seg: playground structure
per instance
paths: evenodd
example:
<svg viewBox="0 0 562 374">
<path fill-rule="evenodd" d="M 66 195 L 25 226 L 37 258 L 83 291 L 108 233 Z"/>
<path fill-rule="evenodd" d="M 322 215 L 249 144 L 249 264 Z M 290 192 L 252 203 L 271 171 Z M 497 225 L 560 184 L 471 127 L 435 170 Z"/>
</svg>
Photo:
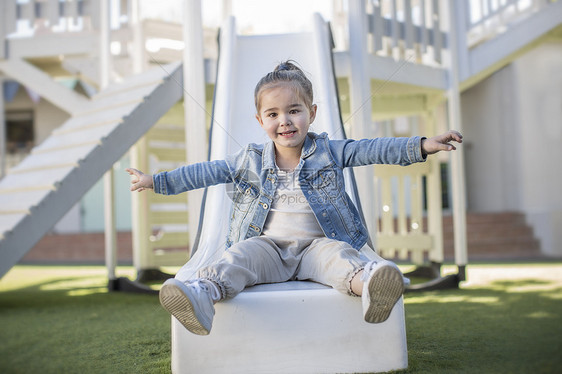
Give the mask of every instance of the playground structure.
<svg viewBox="0 0 562 374">
<path fill-rule="evenodd" d="M 210 112 L 205 94 L 205 83 L 217 84 L 214 90 L 230 97 L 215 96 L 215 107 L 228 111 L 236 98 L 247 102 L 245 110 L 251 112 L 252 99 L 242 99 L 236 75 L 242 68 L 234 63 L 226 72 L 215 58 L 204 59 L 200 2 L 186 1 L 184 27 L 138 22 L 133 1 L 127 9 L 130 22 L 109 36 L 106 1 L 64 1 L 58 15 L 51 2 L 31 2 L 19 5 L 14 1 L 1 4 L 7 31 L 1 36 L 8 46 L 6 55 L 0 55 L 0 73 L 29 87 L 71 115 L 68 120 L 0 181 L 0 275 L 8 271 L 135 142 L 131 157 L 135 165 L 144 170 L 167 168 L 177 163 L 207 160 L 206 112 Z M 489 4 L 487 14 L 473 15 L 465 2 L 433 1 L 348 1 L 346 10 L 342 5 L 331 25 L 336 52 L 323 51 L 324 65 L 308 64 L 302 54 L 303 46 L 290 55 L 276 56 L 253 74 L 258 76 L 284 58 L 295 58 L 317 79 L 334 82 L 333 68 L 338 86 L 318 106 L 327 110 L 341 107 L 341 113 L 324 116 L 333 119 L 342 117 L 347 135 L 356 138 L 386 135 L 434 134 L 439 124 L 439 106 L 446 101 L 448 126 L 462 131 L 459 93 L 508 63 L 561 24 L 561 3 L 537 1 L 520 10 L 520 1 L 506 1 L 495 9 Z M 358 199 L 377 250 L 385 257 L 411 258 L 432 281 L 424 287 L 455 286 L 464 278 L 464 267 L 467 263 L 463 147 L 451 159 L 453 216 L 455 223 L 455 259 L 459 273 L 443 278 L 438 268 L 443 261 L 441 179 L 438 159 L 406 168 L 384 167 L 365 168 L 355 171 Z M 147 193 L 133 196 L 135 263 L 139 275 L 157 271 L 160 266 L 184 264 L 189 254 L 162 249 L 184 247 L 188 238 L 194 253 L 184 276 L 200 261 L 212 261 L 212 253 L 204 246 L 222 237 L 204 223 L 214 215 L 206 206 L 199 226 L 202 192 L 189 193 L 187 204 L 184 197 L 156 201 Z M 26 50 L 24 42 L 6 37 L 18 17 L 39 22 L 49 18 L 54 25 L 59 18 L 81 19 L 91 32 L 84 35 L 71 35 L 77 42 L 54 47 L 56 35 L 42 34 L 44 49 Z M 100 92 L 88 98 L 62 87 L 26 60 L 52 55 L 55 47 L 59 55 L 68 55 L 67 67 L 97 83 Z M 235 318 L 237 309 L 266 297 L 290 306 L 295 297 L 335 297 L 329 289 L 275 290 L 261 288 L 254 293 L 242 293 L 236 305 L 226 304 L 217 308 L 216 337 L 234 333 L 227 329 L 221 333 L 221 318 Z M 399 369 L 406 366 L 403 306 L 401 301 L 391 317 L 368 341 L 376 345 L 376 334 L 394 335 L 393 356 L 371 362 L 371 367 L 356 367 L 355 371 Z M 239 42 L 221 43 L 221 55 L 235 60 L 248 67 L 254 44 L 274 36 L 236 37 L 233 20 L 221 32 Z M 152 31 L 158 37 L 181 38 L 186 45 L 183 56 L 165 51 L 148 55 L 143 46 Z M 173 321 L 173 364 L 177 373 L 183 365 L 182 349 L 206 346 L 195 342 Z M 108 205 L 107 211 L 107 259 L 110 279 L 114 280 L 114 228 L 111 224 L 113 203 Z M 225 197 L 208 190 L 206 200 L 226 210 Z M 212 159 L 234 149 L 225 144 L 209 146 Z M 215 140 L 228 120 L 215 116 L 211 124 Z M 418 117 L 399 129 L 391 119 L 406 115 Z M 108 50 L 110 42 L 122 43 L 121 54 L 111 58 Z M 257 131 L 235 132 L 244 135 L 235 142 L 242 144 L 252 141 Z M 115 74 L 125 77 L 131 72 L 135 73 L 120 83 L 107 84 Z M 231 123 L 243 126 L 253 119 L 246 115 Z M 185 134 L 174 125 L 185 115 Z M 168 118 L 141 138 L 165 113 Z M 256 318 L 249 309 L 237 315 L 241 318 Z M 331 365 L 331 371 L 352 370 L 351 363 L 339 368 Z M 111 202 L 111 173 L 107 173 L 108 198 Z M 347 313 L 358 306 L 348 299 Z M 93 53 L 99 63 L 87 63 Z M 385 121 L 383 126 L 372 127 L 374 121 Z M 316 89 L 323 93 L 322 83 L 315 82 Z M 189 219 L 181 213 L 188 207 Z M 317 66 L 325 67 L 317 77 Z M 166 64 L 183 59 L 183 64 Z M 246 84 L 258 81 L 251 76 Z M 220 84 L 232 87 L 221 91 Z M 176 105 L 184 96 L 184 106 Z"/>
<path fill-rule="evenodd" d="M 432 134 L 447 121 L 449 127 L 461 129 L 458 98 L 460 91 L 475 84 L 537 44 L 556 36 L 559 27 L 560 3 L 507 1 L 500 6 L 488 5 L 476 14 L 471 3 L 450 7 L 446 1 L 395 2 L 389 1 L 350 1 L 345 8 L 343 2 L 335 1 L 331 26 L 336 47 L 333 56 L 343 117 L 348 136 L 355 138 L 385 135 Z M 176 105 L 169 114 L 177 125 L 183 115 L 189 131 L 183 142 L 181 133 L 155 130 L 137 144 L 130 156 L 138 166 L 154 171 L 189 160 L 194 162 L 207 159 L 207 131 L 211 102 L 205 92 L 205 84 L 214 84 L 216 57 L 210 46 L 214 37 L 201 23 L 199 5 L 187 1 L 185 26 L 139 20 L 137 1 L 121 2 L 120 12 L 128 19 L 109 33 L 108 17 L 102 17 L 105 11 L 91 1 L 65 1 L 55 9 L 52 2 L 2 3 L 4 30 L 1 37 L 8 46 L 0 57 L 0 70 L 6 78 L 30 88 L 43 98 L 70 115 L 97 115 L 85 109 L 96 97 L 88 98 L 57 83 L 43 61 L 56 62 L 77 76 L 81 83 L 103 87 L 102 81 L 144 72 L 151 65 L 165 75 L 164 64 L 184 59 L 183 78 L 174 81 L 183 87 L 186 111 Z M 408 258 L 420 265 L 429 259 L 429 274 L 435 276 L 443 260 L 440 160 L 432 160 L 422 166 L 413 166 L 403 170 L 391 167 L 360 168 L 356 173 L 360 195 L 370 197 L 362 201 L 365 218 L 378 250 L 386 257 Z M 134 196 L 132 209 L 146 213 L 146 219 L 133 220 L 135 266 L 141 275 L 164 265 L 181 265 L 190 255 L 163 250 L 169 248 L 191 247 L 197 235 L 202 192 L 189 192 L 189 201 L 148 202 L 147 197 Z M 10 180 L 23 180 L 21 167 L 13 170 L 2 180 L 0 217 L 2 273 L 8 271 L 63 215 L 68 203 L 42 225 L 18 226 L 23 221 L 43 221 L 32 217 L 38 206 L 55 194 L 39 193 L 39 186 L 24 186 Z M 455 253 L 460 277 L 467 261 L 463 153 L 461 148 L 451 159 L 453 216 L 455 224 Z M 144 46 L 151 39 L 184 40 L 185 53 L 164 48 L 157 52 L 148 52 Z M 43 31 L 31 38 L 9 38 L 17 23 L 26 20 Z M 26 237 L 26 244 L 8 245 L 10 236 L 17 237 L 17 232 L 29 232 L 31 226 L 34 234 Z M 2 156 L 0 175 L 6 174 L 6 156 L 5 139 L 0 139 Z M 82 192 L 93 184 L 82 179 L 75 187 Z M 16 192 L 33 191 L 33 197 L 10 195 Z M 53 33 L 49 28 L 62 24 L 66 31 Z M 59 152 L 74 151 L 69 144 L 58 148 Z M 119 52 L 109 53 L 109 45 L 119 45 Z M 445 101 L 449 110 L 445 118 L 441 110 Z M 115 161 L 124 153 L 119 151 L 110 157 Z M 228 14 L 230 1 L 224 3 L 224 15 Z M 181 214 L 188 206 L 189 220 Z M 112 246 L 110 223 L 108 247 Z M 74 24 L 81 25 L 77 32 L 71 29 Z M 43 186 L 50 191 L 59 187 Z M 162 128 L 170 128 L 165 119 Z M 67 43 L 57 43 L 63 36 Z M 184 146 L 186 157 L 180 156 Z M 58 171 L 54 162 L 50 169 Z"/>
</svg>

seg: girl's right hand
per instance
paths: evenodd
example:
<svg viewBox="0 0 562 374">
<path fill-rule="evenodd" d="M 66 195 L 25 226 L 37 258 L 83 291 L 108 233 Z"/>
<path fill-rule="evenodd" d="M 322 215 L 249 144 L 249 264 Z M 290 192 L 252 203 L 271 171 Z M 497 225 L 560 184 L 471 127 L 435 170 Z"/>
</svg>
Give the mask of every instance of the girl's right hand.
<svg viewBox="0 0 562 374">
<path fill-rule="evenodd" d="M 126 170 L 132 177 L 131 181 L 132 185 L 130 189 L 132 191 L 136 191 L 141 192 L 147 189 L 153 189 L 153 180 L 152 175 L 148 175 L 136 169 L 132 168 L 127 168 Z"/>
</svg>

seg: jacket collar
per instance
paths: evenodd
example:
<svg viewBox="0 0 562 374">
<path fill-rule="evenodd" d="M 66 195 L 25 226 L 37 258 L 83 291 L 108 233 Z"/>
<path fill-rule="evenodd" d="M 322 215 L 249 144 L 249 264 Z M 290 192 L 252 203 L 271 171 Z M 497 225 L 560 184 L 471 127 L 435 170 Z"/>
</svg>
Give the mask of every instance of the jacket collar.
<svg viewBox="0 0 562 374">
<path fill-rule="evenodd" d="M 310 156 L 316 149 L 316 139 L 317 135 L 315 133 L 309 132 L 306 137 L 304 142 L 303 149 L 301 154 L 301 158 L 304 159 Z"/>
<path fill-rule="evenodd" d="M 262 163 L 263 169 L 276 169 L 275 158 L 275 150 L 273 141 L 270 140 L 269 142 L 265 143 L 263 153 L 262 159 Z M 301 159 L 304 159 L 308 157 L 313 154 L 316 149 L 316 139 L 317 135 L 315 133 L 309 132 L 306 137 L 301 154 Z"/>
</svg>

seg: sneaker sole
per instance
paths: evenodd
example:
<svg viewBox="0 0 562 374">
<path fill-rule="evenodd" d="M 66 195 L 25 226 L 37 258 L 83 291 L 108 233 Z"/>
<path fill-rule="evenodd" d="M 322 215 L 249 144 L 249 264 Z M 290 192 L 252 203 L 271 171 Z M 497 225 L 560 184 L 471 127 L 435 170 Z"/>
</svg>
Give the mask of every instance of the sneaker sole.
<svg viewBox="0 0 562 374">
<path fill-rule="evenodd" d="M 384 266 L 377 270 L 375 274 L 371 277 L 368 287 L 370 302 L 364 317 L 366 322 L 373 323 L 380 323 L 386 321 L 390 315 L 394 306 L 404 292 L 404 281 L 401 272 L 393 266 Z"/>
<path fill-rule="evenodd" d="M 196 316 L 192 303 L 180 288 L 174 285 L 163 285 L 160 291 L 159 296 L 161 305 L 179 321 L 186 329 L 195 334 L 200 335 L 208 335 L 210 331 L 203 326 Z"/>
</svg>

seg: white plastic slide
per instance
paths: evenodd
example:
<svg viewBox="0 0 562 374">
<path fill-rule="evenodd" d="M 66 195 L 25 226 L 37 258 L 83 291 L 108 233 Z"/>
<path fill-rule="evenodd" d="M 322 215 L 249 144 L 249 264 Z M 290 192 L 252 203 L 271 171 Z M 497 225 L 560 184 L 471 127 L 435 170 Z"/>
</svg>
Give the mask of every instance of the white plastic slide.
<svg viewBox="0 0 562 374">
<path fill-rule="evenodd" d="M 236 34 L 234 19 L 221 30 L 220 51 L 210 141 L 210 160 L 222 159 L 251 143 L 266 143 L 269 139 L 255 118 L 254 91 L 256 83 L 280 62 L 290 59 L 296 61 L 312 82 L 314 90 L 314 101 L 318 106 L 317 116 L 309 130 L 318 133 L 327 132 L 331 139 L 345 139 L 345 134 L 340 116 L 338 98 L 332 61 L 329 27 L 319 15 L 314 21 L 317 32 L 255 36 L 240 36 Z M 195 254 L 185 267 L 181 269 L 177 277 L 183 279 L 190 279 L 200 267 L 213 261 L 219 257 L 224 249 L 231 203 L 227 193 L 228 186 L 220 185 L 208 188 L 206 194 L 202 211 L 203 215 L 198 237 L 194 245 Z M 346 174 L 346 190 L 360 210 L 352 169 L 347 169 Z"/>
<path fill-rule="evenodd" d="M 368 324 L 362 319 L 361 299 L 344 295 L 328 287 L 310 282 L 288 282 L 250 287 L 232 299 L 217 303 L 213 328 L 209 336 L 198 336 L 187 331 L 176 319 L 172 317 L 172 372 L 177 373 L 275 373 L 378 372 L 407 368 L 407 353 L 403 301 L 398 302 L 388 320 L 380 324 Z M 294 34 L 255 36 L 239 36 L 236 32 L 234 19 L 230 19 L 221 31 L 220 51 L 210 147 L 210 159 L 221 159 L 251 142 L 262 143 L 269 140 L 255 119 L 254 88 L 259 79 L 274 68 L 279 62 L 289 59 L 297 61 L 313 82 L 318 113 L 310 131 L 328 132 L 333 139 L 341 139 L 345 136 L 340 118 L 332 59 L 329 27 L 318 14 L 314 16 L 310 32 Z M 219 185 L 208 189 L 204 203 L 203 215 L 196 251 L 191 260 L 177 273 L 176 278 L 184 280 L 195 278 L 197 269 L 218 259 L 224 251 L 231 203 L 227 195 L 227 186 Z M 352 173 L 346 175 L 346 189 L 350 196 L 355 197 Z M 364 255 L 371 257 L 375 255 L 372 250 Z"/>
</svg>

